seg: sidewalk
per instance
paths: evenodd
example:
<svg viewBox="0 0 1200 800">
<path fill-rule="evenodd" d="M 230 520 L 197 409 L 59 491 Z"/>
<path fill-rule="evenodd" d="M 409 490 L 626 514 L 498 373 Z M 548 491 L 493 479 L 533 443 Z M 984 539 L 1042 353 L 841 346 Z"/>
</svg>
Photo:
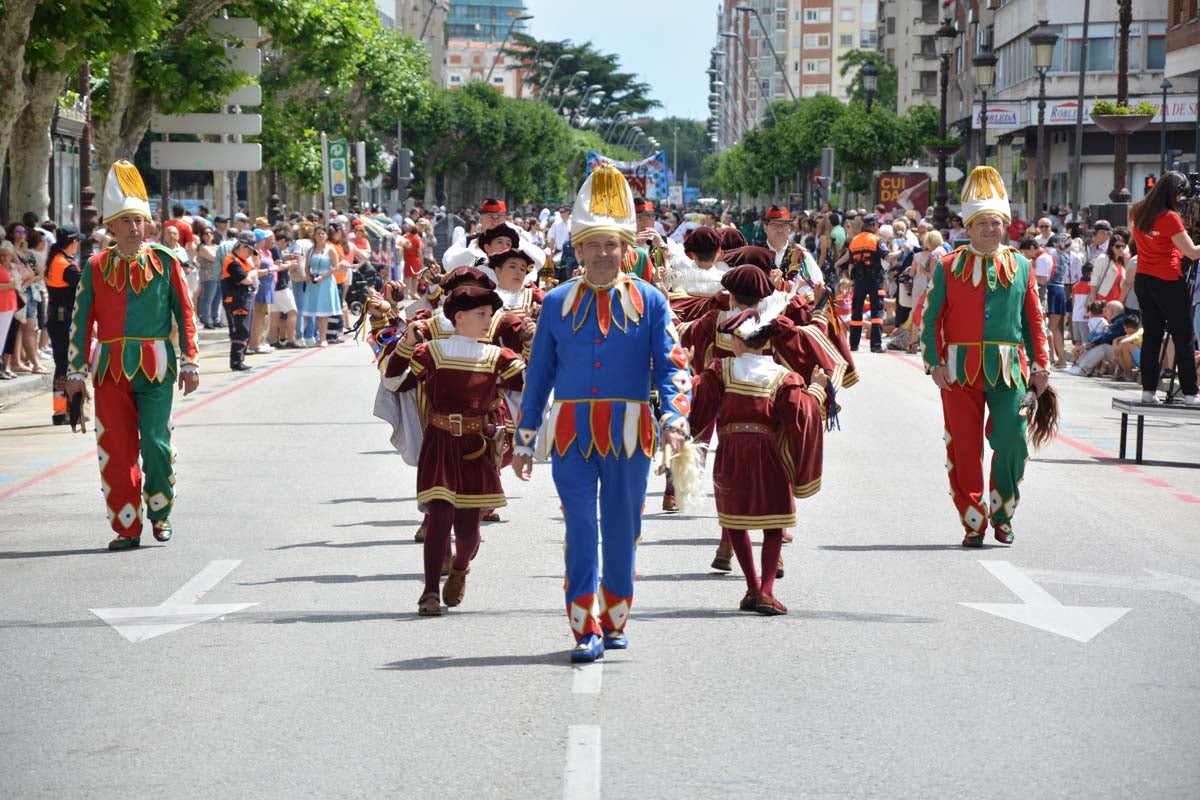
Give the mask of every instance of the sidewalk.
<svg viewBox="0 0 1200 800">
<path fill-rule="evenodd" d="M 53 385 L 53 374 L 38 375 L 22 374 L 16 379 L 0 382 L 0 407 L 13 405 L 41 394 L 50 392 Z M 222 328 L 211 330 L 198 330 L 198 341 L 201 353 L 206 353 L 227 348 L 229 340 L 228 331 Z M 52 361 L 47 361 L 45 365 L 50 369 L 53 365 Z"/>
</svg>

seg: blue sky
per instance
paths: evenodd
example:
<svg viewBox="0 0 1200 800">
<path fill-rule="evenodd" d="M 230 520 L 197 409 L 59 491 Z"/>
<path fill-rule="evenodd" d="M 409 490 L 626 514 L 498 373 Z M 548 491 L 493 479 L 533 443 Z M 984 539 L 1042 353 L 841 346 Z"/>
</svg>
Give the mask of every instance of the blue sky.
<svg viewBox="0 0 1200 800">
<path fill-rule="evenodd" d="M 655 117 L 677 116 L 703 120 L 708 116 L 708 88 L 706 71 L 716 34 L 717 3 L 692 0 L 525 0 L 526 8 L 535 18 L 528 23 L 530 33 L 537 38 L 555 40 L 569 39 L 576 43 L 591 41 L 598 51 L 618 54 L 622 71 L 636 74 L 651 87 L 651 96 L 663 105 L 652 112 Z"/>
</svg>

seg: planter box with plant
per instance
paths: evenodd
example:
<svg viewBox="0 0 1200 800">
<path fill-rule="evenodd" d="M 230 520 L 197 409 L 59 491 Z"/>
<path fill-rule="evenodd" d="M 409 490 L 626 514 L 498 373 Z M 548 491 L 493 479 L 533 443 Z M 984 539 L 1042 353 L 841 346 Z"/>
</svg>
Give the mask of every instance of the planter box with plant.
<svg viewBox="0 0 1200 800">
<path fill-rule="evenodd" d="M 1151 103 L 1144 101 L 1132 107 L 1119 105 L 1110 101 L 1098 101 L 1093 106 L 1091 112 L 1091 119 L 1100 128 L 1112 134 L 1127 134 L 1132 133 L 1146 126 L 1158 113 L 1158 108 Z"/>
</svg>

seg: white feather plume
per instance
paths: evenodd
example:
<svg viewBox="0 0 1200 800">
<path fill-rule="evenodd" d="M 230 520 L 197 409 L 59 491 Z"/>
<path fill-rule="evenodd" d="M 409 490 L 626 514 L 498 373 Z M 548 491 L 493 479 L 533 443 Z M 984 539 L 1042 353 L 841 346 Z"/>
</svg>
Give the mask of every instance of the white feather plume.
<svg viewBox="0 0 1200 800">
<path fill-rule="evenodd" d="M 782 314 L 786 307 L 789 299 L 787 293 L 777 291 L 760 301 L 756 308 L 758 319 L 748 319 L 740 324 L 734 333 L 742 339 L 751 338 L 771 324 L 774 320 Z"/>
</svg>

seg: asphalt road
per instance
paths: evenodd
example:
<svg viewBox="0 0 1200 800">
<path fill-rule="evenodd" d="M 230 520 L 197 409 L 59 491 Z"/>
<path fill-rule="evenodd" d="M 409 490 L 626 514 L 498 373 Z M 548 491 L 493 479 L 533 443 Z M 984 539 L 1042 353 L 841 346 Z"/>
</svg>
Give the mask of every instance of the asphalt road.
<svg viewBox="0 0 1200 800">
<path fill-rule="evenodd" d="M 934 388 L 911 356 L 860 354 L 863 383 L 843 394 L 843 430 L 827 436 L 823 491 L 801 505 L 796 542 L 784 548 L 788 572 L 776 590 L 792 613 L 775 619 L 737 613 L 743 582 L 709 570 L 717 532 L 711 499 L 681 514 L 660 514 L 661 479 L 651 479 L 629 648 L 582 670 L 568 665 L 569 631 L 562 605 L 561 521 L 548 465 L 539 464 L 530 485 L 505 477 L 511 505 L 487 528 L 462 607 L 434 620 L 414 614 L 422 583 L 413 472 L 389 449 L 386 427 L 370 415 L 376 380 L 366 348 L 346 346 L 254 357 L 255 372 L 233 377 L 218 354 L 205 359 L 201 392 L 176 404 L 179 492 L 172 543 L 111 554 L 91 437 L 48 427 L 48 396 L 26 400 L 0 415 L 0 798 L 350 797 L 579 798 L 1196 798 L 1200 788 L 1200 422 L 1148 421 L 1145 465 L 1115 462 L 1118 417 L 1108 404 L 1136 389 L 1062 376 L 1063 436 L 1029 463 L 1013 546 L 964 552 L 944 473 L 941 413 Z M 207 604 L 219 606 L 211 620 L 171 630 Z"/>
</svg>

